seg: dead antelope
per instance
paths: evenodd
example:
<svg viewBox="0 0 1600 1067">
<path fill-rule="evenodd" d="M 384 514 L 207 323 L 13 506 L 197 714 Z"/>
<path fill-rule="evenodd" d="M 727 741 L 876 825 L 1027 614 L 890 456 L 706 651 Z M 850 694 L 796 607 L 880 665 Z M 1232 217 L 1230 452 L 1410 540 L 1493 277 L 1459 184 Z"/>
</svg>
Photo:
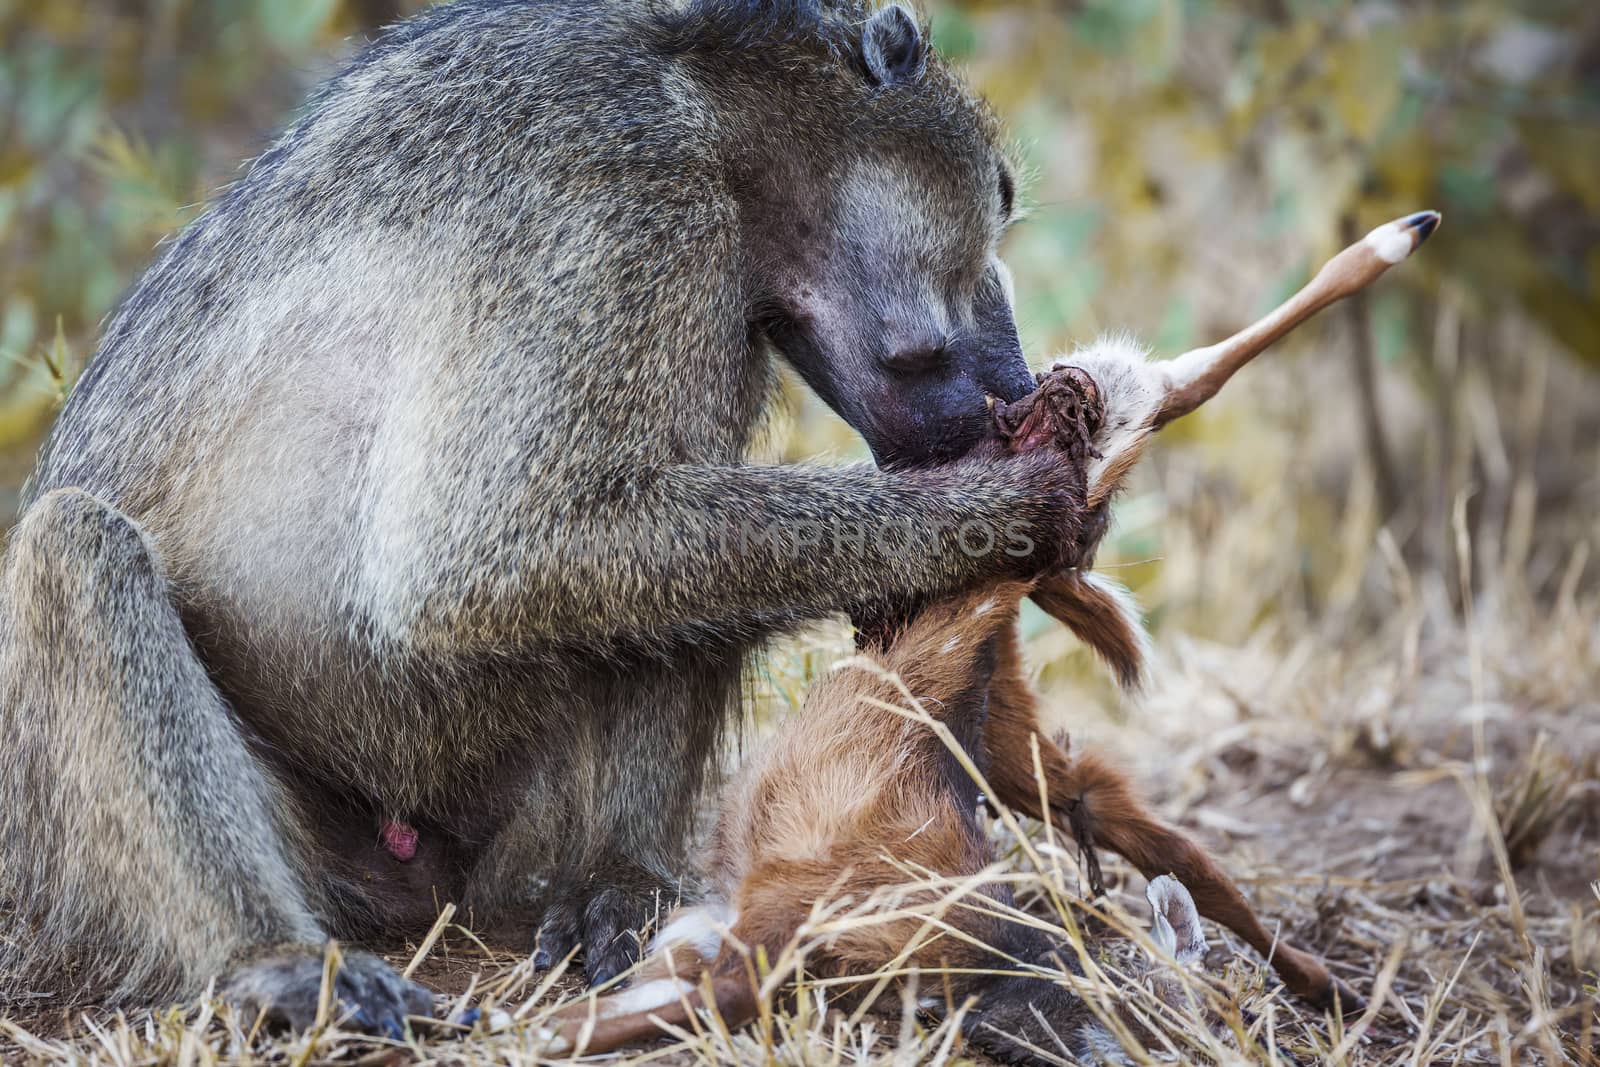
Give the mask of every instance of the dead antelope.
<svg viewBox="0 0 1600 1067">
<path fill-rule="evenodd" d="M 948 732 L 988 785 L 987 799 L 1071 832 L 1090 856 L 1096 844 L 1121 854 L 1152 880 L 1158 916 L 1173 930 L 1179 960 L 1194 958 L 1203 944 L 1193 909 L 1233 930 L 1269 959 L 1292 991 L 1323 1007 L 1350 1011 L 1361 999 L 1312 955 L 1272 938 L 1231 881 L 1203 851 L 1149 813 L 1126 777 L 1093 753 L 1074 753 L 1042 733 L 1037 699 L 1023 672 L 1016 621 L 1020 599 L 1031 596 L 1099 652 L 1125 682 L 1140 676 L 1145 644 L 1135 606 L 1121 589 L 1090 573 L 1072 572 L 1032 583 L 1008 582 L 928 605 L 900 625 L 875 631 L 860 661 L 816 683 L 804 706 L 744 768 L 724 799 L 709 858 L 710 901 L 681 911 L 662 929 L 633 988 L 560 1011 L 549 1026 L 546 1053 L 605 1051 L 682 1026 L 712 1006 L 731 1027 L 753 1019 L 759 1003 L 753 959 L 777 960 L 804 930 L 816 903 L 836 897 L 842 885 L 855 901 L 906 886 L 908 869 L 979 883 L 976 893 L 1009 904 L 1009 886 L 983 879 L 996 855 L 975 818 L 981 795 L 973 774 L 927 723 L 894 710 L 909 697 Z M 1316 311 L 1368 284 L 1422 242 L 1440 221 L 1426 211 L 1381 227 L 1330 261 L 1307 287 L 1263 320 L 1223 343 L 1156 364 L 1128 346 L 1103 344 L 1057 364 L 1033 396 L 996 410 L 995 449 L 1053 448 L 1082 469 L 1091 509 L 1110 500 L 1159 428 L 1207 401 L 1238 368 Z M 1040 1063 L 1039 1049 L 1091 1059 L 1119 1056 L 1111 1031 L 1063 985 L 1023 973 L 1031 965 L 1076 968 L 1063 939 L 1004 918 L 1002 908 L 953 907 L 943 917 L 948 936 L 928 938 L 925 918 L 902 897 L 881 923 L 843 924 L 811 948 L 804 966 L 816 978 L 867 976 L 889 965 L 940 972 L 941 986 L 922 1005 L 931 1012 L 976 998 L 962 1025 L 974 1043 L 1005 1059 Z"/>
<path fill-rule="evenodd" d="M 880 912 L 860 923 L 839 923 L 806 951 L 803 966 L 812 979 L 862 978 L 891 965 L 928 974 L 919 1006 L 935 1015 L 973 998 L 962 1028 L 974 1044 L 1005 1060 L 1026 1063 L 1053 1062 L 1036 1049 L 1098 1060 L 1120 1046 L 1110 1030 L 1066 986 L 1020 972 L 1032 967 L 1079 972 L 1076 956 L 1066 939 L 1004 917 L 1012 902 L 1010 885 L 987 877 L 997 856 L 976 815 L 982 803 L 978 782 L 926 720 L 941 723 L 988 780 L 995 799 L 1028 812 L 1040 811 L 1040 784 L 1032 777 L 1035 700 L 1021 673 L 1016 617 L 1030 584 L 1009 583 L 940 602 L 916 615 L 892 640 L 814 684 L 803 707 L 743 769 L 724 799 L 708 857 L 712 900 L 677 912 L 660 932 L 633 988 L 558 1012 L 543 1052 L 598 1052 L 661 1035 L 661 1025 L 686 1025 L 709 992 L 723 1021 L 734 1027 L 755 1017 L 759 1001 L 755 960 L 781 961 L 820 904 L 843 899 L 858 905 L 881 902 Z M 1039 740 L 1049 801 L 1094 795 L 1120 827 L 1129 801 L 1125 781 L 1091 759 L 1072 760 L 1047 739 Z M 1177 880 L 1153 882 L 1151 899 L 1179 963 L 1192 962 L 1205 948 L 1193 902 Z M 946 932 L 926 922 L 952 884 L 972 882 L 971 894 L 941 912 Z M 917 887 L 908 871 L 929 871 L 941 884 Z M 925 721 L 901 712 L 913 699 Z"/>
</svg>

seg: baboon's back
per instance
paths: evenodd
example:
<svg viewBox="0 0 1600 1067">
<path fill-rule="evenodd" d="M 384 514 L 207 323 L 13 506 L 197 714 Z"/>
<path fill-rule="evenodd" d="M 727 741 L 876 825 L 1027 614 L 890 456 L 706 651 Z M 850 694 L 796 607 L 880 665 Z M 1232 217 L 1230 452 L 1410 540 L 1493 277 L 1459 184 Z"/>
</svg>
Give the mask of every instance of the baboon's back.
<svg viewBox="0 0 1600 1067">
<path fill-rule="evenodd" d="M 530 472 L 555 485 L 586 461 L 573 442 L 604 440 L 620 460 L 685 448 L 713 461 L 735 459 L 760 393 L 757 371 L 706 372 L 712 389 L 729 392 L 729 415 L 706 435 L 677 419 L 685 440 L 629 430 L 656 417 L 640 392 L 625 407 L 609 402 L 619 367 L 654 361 L 643 345 L 672 344 L 714 364 L 743 341 L 738 289 L 716 267 L 732 260 L 728 210 L 715 195 L 704 101 L 676 58 L 651 46 L 645 5 L 513 3 L 463 0 L 396 28 L 320 92 L 289 131 L 164 252 L 116 315 L 43 453 L 29 499 L 63 485 L 89 490 L 148 529 L 224 687 L 271 700 L 299 673 L 286 704 L 336 707 L 395 698 L 363 691 L 360 664 L 404 641 L 420 616 L 458 595 L 459 568 L 494 553 L 509 525 L 526 519 Z M 684 335 L 684 307 L 700 320 L 724 332 Z M 619 424 L 597 429 L 594 412 L 609 410 Z"/>
</svg>

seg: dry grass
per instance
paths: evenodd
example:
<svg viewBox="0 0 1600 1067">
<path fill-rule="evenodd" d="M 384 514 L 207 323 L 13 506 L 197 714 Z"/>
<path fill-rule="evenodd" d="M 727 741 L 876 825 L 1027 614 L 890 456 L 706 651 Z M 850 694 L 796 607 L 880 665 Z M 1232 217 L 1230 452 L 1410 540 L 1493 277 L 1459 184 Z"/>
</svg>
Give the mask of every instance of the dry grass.
<svg viewBox="0 0 1600 1067">
<path fill-rule="evenodd" d="M 1370 1064 L 1600 1064 L 1600 603 L 1597 586 L 1600 445 L 1573 428 L 1594 425 L 1600 404 L 1552 363 L 1536 372 L 1543 399 L 1467 381 L 1455 403 L 1482 390 L 1492 414 L 1454 423 L 1461 441 L 1423 445 L 1430 414 L 1412 395 L 1388 395 L 1397 455 L 1419 455 L 1409 492 L 1422 504 L 1380 526 L 1368 474 L 1325 360 L 1263 364 L 1231 399 L 1161 446 L 1119 511 L 1119 530 L 1101 565 L 1129 579 L 1151 611 L 1160 659 L 1154 689 L 1136 701 L 1121 700 L 1073 641 L 1041 616 L 1023 620 L 1042 687 L 1074 738 L 1122 754 L 1169 816 L 1209 844 L 1268 920 L 1372 998 L 1371 1011 L 1346 1025 L 1327 1021 L 1285 997 L 1265 964 L 1208 923 L 1213 946 L 1188 1015 L 1166 1013 L 1142 977 L 1143 881 L 1107 856 L 1108 901 L 1098 910 L 1082 903 L 1073 856 L 1043 828 L 1003 821 L 992 827 L 1025 920 L 1067 927 L 1088 977 L 1041 976 L 1073 984 L 1109 1019 L 1112 1002 L 1135 1006 L 1161 1036 L 1135 1061 Z M 567 974 L 534 974 L 527 959 L 442 922 L 436 943 L 389 948 L 457 1008 L 475 1004 L 504 1028 L 420 1032 L 405 1044 L 371 1041 L 327 1024 L 291 1040 L 244 1033 L 215 1002 L 135 1016 L 52 1012 L 48 1000 L 12 1006 L 0 1023 L 0 1051 L 7 1063 L 530 1064 L 539 1060 L 539 1021 L 581 991 Z M 830 986 L 802 980 L 791 999 L 767 997 L 759 1025 L 733 1033 L 712 1019 L 699 1031 L 613 1061 L 644 1064 L 910 1064 L 971 1060 L 954 1027 L 905 1010 L 868 1013 L 830 1008 Z M 808 633 L 771 656 L 747 735 L 754 740 L 798 706 L 810 679 L 848 651 L 842 630 Z M 824 901 L 800 941 L 770 967 L 778 974 L 801 971 L 808 948 L 842 925 L 879 921 L 901 901 Z M 988 906 L 943 883 L 939 905 L 920 904 L 932 935 L 950 908 Z M 1543 435 L 1550 426 L 1566 431 L 1567 448 L 1553 449 Z M 1499 451 L 1506 462 L 1488 467 L 1461 459 Z M 800 433 L 814 445 L 835 431 L 805 425 Z M 908 887 L 928 885 L 925 872 L 907 871 Z"/>
<path fill-rule="evenodd" d="M 1161 1024 L 1164 1044 L 1134 1059 L 1274 1063 L 1261 1038 L 1303 1061 L 1412 1067 L 1428 1064 L 1600 1064 L 1600 407 L 1594 378 L 1553 354 L 1532 328 L 1477 291 L 1452 288 L 1448 263 L 1440 289 L 1407 296 L 1418 322 L 1400 364 L 1379 367 L 1388 461 L 1366 448 L 1343 338 L 1312 354 L 1275 353 L 1210 409 L 1170 431 L 1119 508 L 1117 537 L 1100 562 L 1133 585 L 1149 610 L 1161 660 L 1152 692 L 1123 701 L 1072 640 L 1042 616 L 1025 619 L 1032 659 L 1057 710 L 1056 725 L 1124 757 L 1168 815 L 1211 847 L 1265 916 L 1372 998 L 1372 1012 L 1344 1026 L 1311 1014 L 1283 995 L 1265 964 L 1208 924 L 1213 946 L 1198 1013 Z M 1200 323 L 1234 322 L 1311 249 L 1277 227 L 1242 227 L 1287 205 L 1314 216 L 1350 201 L 1360 183 L 1285 121 L 1270 126 L 1275 177 L 1182 153 L 1185 137 L 1097 137 L 1097 127 L 1143 127 L 1157 99 L 1168 127 L 1173 97 L 1106 65 L 1082 72 L 1007 5 L 993 5 L 991 91 L 1038 80 L 1022 71 L 1034 51 L 1092 110 L 1081 120 L 1047 97 L 1038 110 L 1062 117 L 1029 133 L 1050 143 L 1040 224 L 1021 234 L 1012 260 L 1020 284 L 1070 290 L 1044 324 L 1022 323 L 1031 342 L 1054 321 L 1129 323 L 1152 335 L 1166 322 L 1172 264 L 1184 264 L 1177 305 Z M 533 974 L 526 957 L 445 923 L 431 946 L 379 946 L 449 999 L 506 1013 L 501 1033 L 430 1031 L 403 1045 L 364 1039 L 327 1024 L 292 1040 L 242 1033 L 221 1005 L 208 1002 L 133 1016 L 60 1012 L 48 999 L 0 1006 L 0 1059 L 7 1063 L 200 1064 L 529 1064 L 538 1062 L 538 1021 L 580 989 L 567 974 Z M 970 1058 L 952 1029 L 909 1011 L 860 1014 L 829 1009 L 829 988 L 803 982 L 789 1002 L 767 1002 L 759 1026 L 734 1034 L 717 1024 L 614 1062 L 678 1064 L 909 1064 Z M 1069 926 L 1090 978 L 1073 980 L 1092 1003 L 1132 1002 L 1155 1021 L 1164 1014 L 1136 973 L 1145 912 L 1138 875 L 1106 856 L 1109 914 L 1085 912 L 1072 859 L 1041 827 L 995 825 L 1004 869 L 1029 920 Z M 847 650 L 840 631 L 799 638 L 773 655 L 749 733 L 753 740 L 800 704 L 807 682 Z M 1167 206 L 1118 209 L 1090 255 L 1044 223 L 1080 218 L 1104 190 L 1147 188 L 1130 173 L 1155 175 Z M 775 444 L 788 458 L 850 448 L 854 437 L 810 406 Z M 789 968 L 837 924 L 873 921 L 875 903 L 829 904 L 775 969 Z M 1184 32 L 1208 55 L 1231 57 L 1230 21 L 1191 19 Z M 1406 506 L 1385 517 L 1373 469 L 1393 465 Z M 1237 64 L 1205 59 L 1202 91 L 1217 70 L 1237 84 Z M 1073 257 L 1082 256 L 1113 281 L 1090 287 Z M 54 369 L 43 362 L 29 373 L 53 393 Z M 969 906 L 953 886 L 941 909 Z"/>
</svg>

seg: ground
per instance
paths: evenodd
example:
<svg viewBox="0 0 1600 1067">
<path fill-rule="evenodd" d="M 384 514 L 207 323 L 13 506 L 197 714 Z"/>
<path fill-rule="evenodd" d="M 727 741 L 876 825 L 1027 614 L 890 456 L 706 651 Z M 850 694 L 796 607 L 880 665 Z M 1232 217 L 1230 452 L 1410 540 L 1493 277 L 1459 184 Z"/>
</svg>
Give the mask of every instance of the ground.
<svg viewBox="0 0 1600 1067">
<path fill-rule="evenodd" d="M 1263 913 L 1373 998 L 1373 1013 L 1340 1028 L 1283 997 L 1262 963 L 1212 927 L 1208 1012 L 1176 1023 L 1164 1059 L 1273 1062 L 1227 1033 L 1252 1018 L 1300 1061 L 1384 1065 L 1600 1062 L 1600 416 L 1596 204 L 1591 82 L 1600 23 L 1579 4 L 924 3 L 936 38 L 1007 117 L 1031 182 L 1029 220 L 1006 243 L 1029 354 L 1126 326 L 1167 354 L 1244 325 L 1352 234 L 1405 211 L 1440 207 L 1448 220 L 1425 254 L 1243 374 L 1216 404 L 1168 430 L 1123 500 L 1102 568 L 1127 579 L 1147 608 L 1160 659 L 1146 695 L 1121 699 L 1053 623 L 1028 619 L 1029 650 L 1060 727 L 1120 754 L 1164 813 L 1210 847 Z M 50 416 L 91 351 L 97 323 L 167 235 L 264 140 L 312 75 L 341 63 L 337 38 L 423 0 L 0 3 L 0 241 L 0 517 L 8 519 Z M 419 960 L 418 976 L 455 999 L 502 1004 L 521 1020 L 504 1034 L 422 1035 L 404 1046 L 359 1040 L 333 1026 L 299 1038 L 246 1040 L 217 1006 L 201 1004 L 136 1015 L 62 1011 L 47 998 L 0 1005 L 0 1063 L 535 1063 L 529 1025 L 577 984 L 531 974 L 523 944 L 487 948 L 452 926 Z M 852 1020 L 818 1010 L 813 987 L 755 1032 L 706 1034 L 627 1057 L 636 1063 L 938 1063 L 968 1056 L 946 1027 L 893 1014 Z M 758 741 L 845 645 L 832 631 L 775 650 L 747 737 Z M 1049 916 L 1046 888 L 1077 890 L 1074 862 L 1031 829 L 1035 860 L 1001 827 L 1007 863 L 1036 914 Z M 814 403 L 771 437 L 776 459 L 859 458 L 856 436 Z M 1141 881 L 1107 858 L 1112 897 L 1143 923 Z M 1087 949 L 1098 962 L 1137 967 L 1138 951 L 1097 929 Z M 1084 990 L 1140 1000 L 1140 992 L 1112 981 Z M 419 945 L 376 946 L 405 966 Z"/>
<path fill-rule="evenodd" d="M 1272 1063 L 1259 1044 L 1244 1052 L 1228 1025 L 1273 1033 L 1278 1050 L 1306 1062 L 1369 1064 L 1599 1062 L 1597 999 L 1600 793 L 1594 768 L 1600 744 L 1595 620 L 1570 603 L 1521 618 L 1435 632 L 1421 618 L 1399 615 L 1358 652 L 1319 661 L 1254 642 L 1235 648 L 1180 641 L 1164 649 L 1155 687 L 1131 710 L 1072 714 L 1070 701 L 1055 710 L 1079 740 L 1121 752 L 1168 816 L 1215 849 L 1264 915 L 1373 999 L 1372 1012 L 1341 1026 L 1288 1000 L 1258 959 L 1213 927 L 1207 969 L 1215 999 L 1170 1028 L 1168 1059 Z M 524 952 L 486 946 L 452 925 L 435 944 L 378 946 L 400 967 L 419 957 L 418 978 L 460 1004 L 499 1005 L 519 1021 L 501 1033 L 421 1034 L 405 1044 L 371 1042 L 331 1027 L 306 1037 L 249 1041 L 212 1005 L 130 1016 L 52 1011 L 45 1003 L 14 1010 L 0 1026 L 6 1063 L 536 1063 L 535 1022 L 550 1004 L 579 992 L 574 981 L 534 974 Z M 870 1014 L 855 1022 L 824 1007 L 813 988 L 779 1011 L 770 1029 L 731 1034 L 716 1028 L 616 1059 L 683 1064 L 937 1062 L 972 1058 L 946 1028 L 927 1020 Z M 1003 826 L 995 826 L 1023 899 L 1034 914 L 1048 914 L 1046 884 L 1078 889 L 1074 858 L 1028 827 L 1043 874 Z M 1138 971 L 1136 951 L 1104 931 L 1090 935 L 1087 950 L 1128 998 L 1117 970 Z M 1107 865 L 1112 897 L 1138 921 L 1145 916 L 1139 879 L 1114 862 Z M 815 664 L 833 647 L 825 639 L 786 662 Z M 774 695 L 795 683 L 774 672 Z"/>
</svg>

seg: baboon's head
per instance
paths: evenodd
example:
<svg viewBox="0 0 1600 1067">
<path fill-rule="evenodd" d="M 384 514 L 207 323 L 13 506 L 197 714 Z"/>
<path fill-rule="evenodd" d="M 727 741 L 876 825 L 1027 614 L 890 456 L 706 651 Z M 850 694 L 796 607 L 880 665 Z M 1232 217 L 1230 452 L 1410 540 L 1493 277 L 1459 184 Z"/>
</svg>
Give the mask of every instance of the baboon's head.
<svg viewBox="0 0 1600 1067">
<path fill-rule="evenodd" d="M 986 109 L 931 51 L 918 21 L 898 4 L 870 13 L 854 0 L 791 5 L 818 13 L 815 36 L 827 46 L 806 52 L 800 27 L 769 47 L 783 57 L 750 92 L 764 92 L 771 110 L 750 170 L 736 181 L 756 284 L 752 320 L 822 398 L 864 436 L 880 464 L 911 465 L 954 458 L 969 450 L 988 430 L 988 397 L 1017 400 L 1036 385 L 1023 357 L 1014 321 L 1010 277 L 998 254 L 998 244 L 1015 211 L 1015 178 L 998 144 L 998 128 Z"/>
</svg>

